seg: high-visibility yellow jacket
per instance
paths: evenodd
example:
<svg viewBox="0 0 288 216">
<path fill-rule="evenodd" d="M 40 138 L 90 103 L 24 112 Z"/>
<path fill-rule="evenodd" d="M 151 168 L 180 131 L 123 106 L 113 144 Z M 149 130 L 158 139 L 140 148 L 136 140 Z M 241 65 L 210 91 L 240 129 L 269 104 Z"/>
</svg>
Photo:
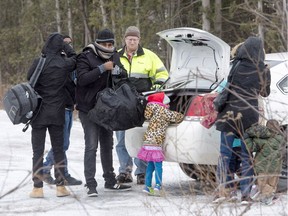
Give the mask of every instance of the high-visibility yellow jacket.
<svg viewBox="0 0 288 216">
<path fill-rule="evenodd" d="M 125 51 L 125 46 L 119 50 L 120 60 L 124 67 L 127 71 L 129 80 L 136 86 L 138 92 L 149 91 L 154 84 L 161 84 L 167 80 L 169 76 L 168 72 L 165 67 L 163 63 L 157 55 L 153 52 L 140 46 L 138 48 L 137 52 L 133 56 L 131 62 L 129 60 Z"/>
</svg>

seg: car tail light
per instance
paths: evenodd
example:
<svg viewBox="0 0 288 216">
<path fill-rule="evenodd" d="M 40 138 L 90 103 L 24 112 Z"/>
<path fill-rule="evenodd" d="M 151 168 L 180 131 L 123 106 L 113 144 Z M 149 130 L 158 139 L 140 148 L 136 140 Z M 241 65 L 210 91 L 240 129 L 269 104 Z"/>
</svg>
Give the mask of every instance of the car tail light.
<svg viewBox="0 0 288 216">
<path fill-rule="evenodd" d="M 207 115 L 204 110 L 204 109 L 202 101 L 203 96 L 199 95 L 195 96 L 197 97 L 194 97 L 190 104 L 190 105 L 186 113 L 186 117 L 199 117 Z"/>
</svg>

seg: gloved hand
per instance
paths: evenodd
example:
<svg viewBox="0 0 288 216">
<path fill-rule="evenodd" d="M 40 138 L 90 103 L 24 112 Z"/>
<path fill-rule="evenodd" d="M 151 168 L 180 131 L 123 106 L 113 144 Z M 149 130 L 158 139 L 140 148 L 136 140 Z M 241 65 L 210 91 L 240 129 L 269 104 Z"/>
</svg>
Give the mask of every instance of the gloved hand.
<svg viewBox="0 0 288 216">
<path fill-rule="evenodd" d="M 161 84 L 154 84 L 151 88 L 151 90 L 159 90 L 161 86 Z"/>
</svg>

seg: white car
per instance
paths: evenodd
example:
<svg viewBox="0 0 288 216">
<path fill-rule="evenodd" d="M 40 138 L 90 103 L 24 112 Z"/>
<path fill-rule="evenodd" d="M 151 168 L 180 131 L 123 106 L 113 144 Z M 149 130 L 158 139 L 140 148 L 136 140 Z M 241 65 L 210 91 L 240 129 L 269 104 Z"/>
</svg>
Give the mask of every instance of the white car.
<svg viewBox="0 0 288 216">
<path fill-rule="evenodd" d="M 191 105 L 197 95 L 208 93 L 215 89 L 217 83 L 224 79 L 229 74 L 230 50 L 230 46 L 216 36 L 202 30 L 193 28 L 178 28 L 162 31 L 157 34 L 172 46 L 173 50 L 170 69 L 170 79 L 167 83 L 166 87 L 163 91 L 169 96 L 171 101 L 170 108 L 185 114 L 185 118 L 183 122 L 168 127 L 166 135 L 166 139 L 163 147 L 166 161 L 176 162 L 180 164 L 183 171 L 189 176 L 198 179 L 214 178 L 215 169 L 218 160 L 220 139 L 220 132 L 215 130 L 214 125 L 208 130 L 200 124 L 201 116 L 195 116 L 195 106 Z M 271 86 L 271 95 L 264 100 L 265 116 L 280 120 L 282 124 L 287 126 L 288 107 L 287 103 L 288 83 L 287 77 L 288 57 L 288 53 L 280 53 L 276 54 L 267 54 L 266 59 L 271 68 L 272 81 Z M 142 144 L 143 135 L 147 128 L 149 122 L 145 122 L 142 127 L 134 128 L 126 131 L 125 141 L 128 152 L 132 157 L 136 157 L 139 150 Z M 152 92 L 146 92 L 147 95 Z"/>
</svg>

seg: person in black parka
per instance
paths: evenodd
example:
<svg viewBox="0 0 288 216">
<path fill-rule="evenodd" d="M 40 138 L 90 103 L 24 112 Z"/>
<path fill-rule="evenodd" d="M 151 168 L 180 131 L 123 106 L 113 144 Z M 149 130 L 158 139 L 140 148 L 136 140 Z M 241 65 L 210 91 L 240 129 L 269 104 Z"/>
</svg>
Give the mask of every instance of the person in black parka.
<svg viewBox="0 0 288 216">
<path fill-rule="evenodd" d="M 264 52 L 263 41 L 257 37 L 250 37 L 237 49 L 237 53 L 232 66 L 228 79 L 230 93 L 224 109 L 218 113 L 216 124 L 216 129 L 222 132 L 221 133 L 220 158 L 217 172 L 219 179 L 225 180 L 225 176 L 229 171 L 228 165 L 232 154 L 232 143 L 235 138 L 241 138 L 241 156 L 242 164 L 241 177 L 252 177 L 240 181 L 242 197 L 241 199 L 244 204 L 250 201 L 250 196 L 249 198 L 253 173 L 251 158 L 244 143 L 243 138 L 246 129 L 259 122 L 258 102 L 259 95 L 266 97 L 270 94 L 270 71 L 264 63 L 265 54 Z"/>
<path fill-rule="evenodd" d="M 218 115 L 216 125 L 216 129 L 220 131 L 231 132 L 237 135 L 243 135 L 244 131 L 253 124 L 258 123 L 259 118 L 258 105 L 258 98 L 263 85 L 265 85 L 265 92 L 263 96 L 268 96 L 270 93 L 270 72 L 265 65 L 264 62 L 265 55 L 262 40 L 257 37 L 249 37 L 239 49 L 233 63 L 235 66 L 239 60 L 239 64 L 233 73 L 233 83 L 228 78 L 228 82 L 231 83 L 230 88 L 233 93 L 229 94 L 229 97 L 225 107 Z M 245 102 L 238 98 L 240 97 L 245 100 Z"/>
<path fill-rule="evenodd" d="M 98 141 L 100 145 L 100 154 L 103 172 L 103 177 L 105 182 L 104 186 L 104 190 L 113 191 L 122 191 L 131 190 L 131 186 L 117 184 L 114 171 L 113 162 L 113 131 L 107 129 L 95 123 L 89 118 L 88 113 L 95 105 L 97 93 L 108 87 L 112 87 L 112 78 L 115 68 L 119 69 L 117 77 L 127 77 L 127 73 L 120 62 L 120 58 L 114 46 L 114 34 L 108 29 L 104 29 L 99 31 L 95 42 L 88 44 L 77 57 L 77 75 L 76 98 L 76 108 L 79 112 L 79 116 L 84 132 L 85 145 L 84 160 L 84 172 L 86 183 L 88 197 L 97 197 L 98 195 L 96 188 L 98 184 L 95 178 L 96 168 L 96 153 L 98 149 Z"/>
<path fill-rule="evenodd" d="M 50 136 L 55 162 L 54 170 L 57 189 L 56 195 L 60 197 L 69 195 L 70 194 L 64 186 L 64 170 L 63 133 L 65 118 L 65 91 L 64 86 L 69 72 L 74 70 L 76 66 L 76 54 L 72 47 L 64 42 L 62 34 L 56 33 L 52 33 L 48 37 L 42 50 L 42 55 L 46 57 L 46 61 L 43 69 L 35 86 L 35 89 L 43 99 L 39 112 L 35 119 L 31 122 L 32 130 L 33 167 L 33 176 L 34 188 L 30 195 L 30 197 L 36 198 L 43 197 L 43 157 L 45 145 L 46 131 L 48 130 Z M 29 70 L 27 76 L 28 81 L 32 75 L 39 60 L 40 59 L 36 59 Z M 60 55 L 63 49 L 67 56 Z"/>
<path fill-rule="evenodd" d="M 64 160 L 65 167 L 64 170 L 65 181 L 65 185 L 81 185 L 82 181 L 75 178 L 70 175 L 68 168 L 68 163 L 67 152 L 69 148 L 70 144 L 70 138 L 71 130 L 73 122 L 73 113 L 75 102 L 76 104 L 75 98 L 76 80 L 77 82 L 76 74 L 76 70 L 73 71 L 68 73 L 64 89 L 65 89 L 65 113 L 64 136 L 64 142 L 63 146 L 65 162 Z M 48 152 L 44 162 L 43 165 L 44 166 L 43 171 L 43 181 L 49 184 L 55 184 L 55 181 L 51 175 L 51 169 L 53 168 L 54 162 L 54 157 L 52 147 Z M 63 38 L 64 38 L 64 42 L 69 44 L 73 49 L 72 43 L 72 39 L 69 35 L 64 35 Z M 66 53 L 62 51 L 62 55 L 66 55 Z"/>
</svg>

